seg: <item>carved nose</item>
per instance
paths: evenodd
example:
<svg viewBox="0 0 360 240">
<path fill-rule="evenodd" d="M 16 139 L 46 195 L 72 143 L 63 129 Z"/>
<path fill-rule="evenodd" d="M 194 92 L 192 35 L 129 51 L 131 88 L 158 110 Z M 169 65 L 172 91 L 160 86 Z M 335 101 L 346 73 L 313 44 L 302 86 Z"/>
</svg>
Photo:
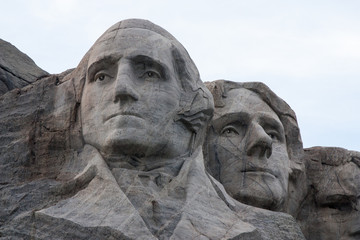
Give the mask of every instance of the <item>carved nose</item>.
<svg viewBox="0 0 360 240">
<path fill-rule="evenodd" d="M 139 94 L 134 85 L 134 79 L 132 76 L 131 69 L 127 66 L 121 66 L 118 71 L 115 88 L 114 102 L 118 102 L 137 101 L 139 98 Z"/>
<path fill-rule="evenodd" d="M 258 123 L 253 123 L 250 128 L 248 134 L 248 139 L 246 148 L 246 152 L 248 156 L 259 156 L 257 157 L 262 158 L 264 157 L 268 158 L 271 156 L 272 152 L 272 139 Z"/>
</svg>

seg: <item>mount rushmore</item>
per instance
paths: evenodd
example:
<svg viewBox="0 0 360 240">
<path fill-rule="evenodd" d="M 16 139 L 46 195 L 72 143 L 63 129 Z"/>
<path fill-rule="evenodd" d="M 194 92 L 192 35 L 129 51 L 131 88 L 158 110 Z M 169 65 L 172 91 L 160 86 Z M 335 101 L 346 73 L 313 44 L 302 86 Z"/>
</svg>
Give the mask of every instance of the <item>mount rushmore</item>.
<svg viewBox="0 0 360 240">
<path fill-rule="evenodd" d="M 225 80 L 200 79 L 200 74 L 186 49 L 166 30 L 146 20 L 128 19 L 114 24 L 99 38 L 84 56 L 76 68 L 67 70 L 60 74 L 50 74 L 38 67 L 30 58 L 6 41 L 0 40 L 0 239 L 308 239 L 313 240 L 360 239 L 360 152 L 334 147 L 315 147 L 304 149 L 295 113 L 287 103 L 261 82 L 240 82 Z"/>
</svg>

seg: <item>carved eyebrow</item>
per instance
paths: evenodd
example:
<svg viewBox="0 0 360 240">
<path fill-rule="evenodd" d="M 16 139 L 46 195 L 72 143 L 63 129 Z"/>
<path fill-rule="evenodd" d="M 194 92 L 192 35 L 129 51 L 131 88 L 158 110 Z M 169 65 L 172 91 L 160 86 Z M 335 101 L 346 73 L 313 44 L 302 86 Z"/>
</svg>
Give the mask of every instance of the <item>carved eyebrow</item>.
<svg viewBox="0 0 360 240">
<path fill-rule="evenodd" d="M 281 122 L 279 120 L 275 119 L 270 115 L 269 115 L 266 113 L 262 113 L 262 114 L 260 118 L 261 123 L 265 126 L 263 127 L 269 126 L 277 130 L 281 136 L 283 136 L 285 135 L 285 131 L 283 126 Z"/>
<path fill-rule="evenodd" d="M 143 63 L 148 67 L 155 67 L 160 73 L 163 77 L 167 78 L 168 76 L 169 71 L 169 67 L 165 64 L 160 61 L 145 55 L 137 55 L 131 58 L 131 60 L 135 63 Z M 89 65 L 87 72 L 89 79 L 92 79 L 93 75 L 100 69 L 105 67 L 110 64 L 110 65 L 116 63 L 121 57 L 122 56 L 114 55 L 107 55 L 109 56 L 105 56 L 98 59 L 94 62 Z"/>
<path fill-rule="evenodd" d="M 111 64 L 113 64 L 118 61 L 121 57 L 122 56 L 110 55 L 109 56 L 105 56 L 98 59 L 94 62 L 90 64 L 87 70 L 87 72 L 89 79 L 92 79 L 92 77 L 99 69 L 104 68 L 108 65 Z"/>
<path fill-rule="evenodd" d="M 212 121 L 212 126 L 213 124 L 214 128 L 218 130 L 224 126 L 225 126 L 228 124 L 238 122 L 243 122 L 247 123 L 250 117 L 248 113 L 244 112 L 236 112 L 234 113 L 229 113 L 222 116 Z"/>
<path fill-rule="evenodd" d="M 165 77 L 166 78 L 168 77 L 169 69 L 169 68 L 166 64 L 161 62 L 161 61 L 145 55 L 137 55 L 131 58 L 131 59 L 135 64 L 144 63 L 146 67 L 153 67 L 160 71 L 161 76 Z"/>
</svg>

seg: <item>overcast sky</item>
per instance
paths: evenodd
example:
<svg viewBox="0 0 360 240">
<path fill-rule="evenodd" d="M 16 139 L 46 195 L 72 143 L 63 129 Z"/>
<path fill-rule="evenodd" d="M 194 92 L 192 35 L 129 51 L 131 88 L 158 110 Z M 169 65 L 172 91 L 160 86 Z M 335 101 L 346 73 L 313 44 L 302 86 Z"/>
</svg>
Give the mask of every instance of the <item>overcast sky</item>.
<svg viewBox="0 0 360 240">
<path fill-rule="evenodd" d="M 147 19 L 165 28 L 183 44 L 198 67 L 203 81 L 222 79 L 237 81 L 262 81 L 290 105 L 297 115 L 303 141 L 304 147 L 319 146 L 335 146 L 360 151 L 360 0 L 300 0 L 262 0 L 208 1 L 112 0 L 93 1 L 89 0 L 10 0 L 1 2 L 0 29 L 0 38 L 10 42 L 33 59 L 39 67 L 51 73 L 58 73 L 77 66 L 82 57 L 95 41 L 105 30 L 118 21 L 129 18 L 140 18 Z"/>
</svg>

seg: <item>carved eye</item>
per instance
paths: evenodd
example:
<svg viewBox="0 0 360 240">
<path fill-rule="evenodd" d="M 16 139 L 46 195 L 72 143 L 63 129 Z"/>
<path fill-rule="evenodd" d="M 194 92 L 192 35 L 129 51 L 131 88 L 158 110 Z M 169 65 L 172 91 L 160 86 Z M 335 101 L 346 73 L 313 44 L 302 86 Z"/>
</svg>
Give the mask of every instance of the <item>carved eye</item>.
<svg viewBox="0 0 360 240">
<path fill-rule="evenodd" d="M 267 135 L 269 135 L 271 139 L 276 139 L 276 135 L 271 133 L 269 134 Z"/>
<path fill-rule="evenodd" d="M 335 209 L 341 212 L 349 212 L 353 210 L 357 211 L 358 207 L 357 206 L 357 202 L 356 197 L 352 196 L 336 195 L 337 196 L 332 196 L 328 197 L 328 200 L 329 201 L 322 204 L 321 203 L 322 207 L 332 208 L 330 209 Z"/>
<path fill-rule="evenodd" d="M 267 133 L 269 137 L 273 140 L 279 140 L 278 134 L 275 132 L 269 132 Z"/>
<path fill-rule="evenodd" d="M 231 126 L 229 126 L 225 127 L 221 132 L 221 135 L 224 135 L 229 137 L 230 136 L 240 135 L 239 134 L 239 133 L 235 128 Z"/>
<path fill-rule="evenodd" d="M 148 72 L 144 72 L 146 73 L 144 74 L 146 78 L 160 78 L 160 74 L 154 71 L 146 71 Z"/>
<path fill-rule="evenodd" d="M 339 211 L 343 211 L 348 212 L 352 210 L 353 208 L 352 203 L 350 202 L 343 202 L 341 203 L 329 203 L 322 206 L 324 206 L 330 208 L 335 209 Z"/>
<path fill-rule="evenodd" d="M 105 79 L 105 75 L 100 75 L 97 79 L 97 80 L 102 81 Z"/>
<path fill-rule="evenodd" d="M 96 82 L 97 81 L 104 81 L 106 78 L 107 77 L 106 74 L 102 73 L 98 73 L 100 74 L 96 74 L 94 78 Z"/>
</svg>

